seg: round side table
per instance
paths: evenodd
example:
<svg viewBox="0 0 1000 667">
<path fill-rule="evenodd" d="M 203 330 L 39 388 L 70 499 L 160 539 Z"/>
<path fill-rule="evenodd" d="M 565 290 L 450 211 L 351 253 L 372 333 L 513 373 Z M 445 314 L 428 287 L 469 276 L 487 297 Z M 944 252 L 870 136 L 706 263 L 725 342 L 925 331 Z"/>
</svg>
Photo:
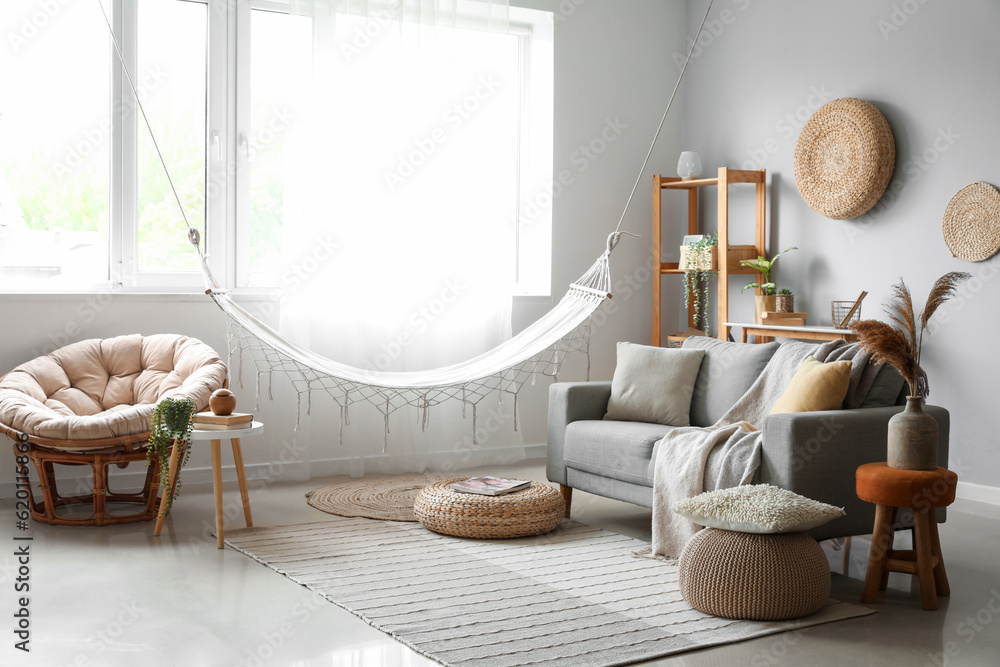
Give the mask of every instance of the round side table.
<svg viewBox="0 0 1000 667">
<path fill-rule="evenodd" d="M 225 439 L 231 441 L 234 461 L 241 494 L 246 526 L 250 527 L 253 525 L 240 441 L 243 438 L 257 435 L 263 432 L 264 427 L 261 422 L 254 421 L 250 428 L 219 430 L 200 430 L 196 429 L 192 431 L 191 441 L 209 441 L 211 446 L 215 503 L 215 517 L 218 549 L 224 548 L 224 516 L 222 498 L 221 455 L 221 441 Z M 176 487 L 176 477 L 180 462 L 183 456 L 183 448 L 174 446 L 171 456 L 169 485 L 172 489 Z M 154 530 L 154 535 L 159 537 L 166 514 L 164 506 L 157 519 Z M 161 495 L 161 507 L 163 503 Z"/>
<path fill-rule="evenodd" d="M 856 473 L 856 490 L 859 498 L 877 505 L 875 523 L 869 560 L 861 601 L 866 604 L 875 602 L 878 591 L 886 590 L 890 571 L 918 576 L 923 609 L 934 610 L 938 607 L 937 597 L 951 595 L 941 551 L 937 523 L 936 508 L 948 506 L 954 501 L 957 483 L 957 474 L 940 466 L 934 470 L 905 470 L 889 467 L 884 461 L 860 466 Z M 897 511 L 901 507 L 913 509 L 914 523 L 914 550 L 893 550 L 893 542 Z"/>
</svg>

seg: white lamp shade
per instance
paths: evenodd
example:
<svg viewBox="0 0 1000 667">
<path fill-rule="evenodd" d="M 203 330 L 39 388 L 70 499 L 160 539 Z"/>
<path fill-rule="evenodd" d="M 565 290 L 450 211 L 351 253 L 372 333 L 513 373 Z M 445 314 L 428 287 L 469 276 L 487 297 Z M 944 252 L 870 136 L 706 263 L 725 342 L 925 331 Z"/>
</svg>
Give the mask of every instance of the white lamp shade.
<svg viewBox="0 0 1000 667">
<path fill-rule="evenodd" d="M 677 168 L 678 175 L 683 179 L 692 179 L 700 177 L 702 173 L 702 166 L 700 158 L 697 152 L 683 151 L 680 156 Z"/>
</svg>

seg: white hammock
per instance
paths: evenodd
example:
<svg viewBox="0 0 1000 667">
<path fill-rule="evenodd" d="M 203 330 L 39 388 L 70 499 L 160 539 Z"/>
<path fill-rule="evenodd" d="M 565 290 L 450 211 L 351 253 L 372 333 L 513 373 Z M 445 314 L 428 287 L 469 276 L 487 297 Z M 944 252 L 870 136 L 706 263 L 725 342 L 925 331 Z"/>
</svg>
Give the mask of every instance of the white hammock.
<svg viewBox="0 0 1000 667">
<path fill-rule="evenodd" d="M 349 405 L 362 401 L 372 404 L 383 414 L 385 425 L 384 450 L 388 443 L 389 415 L 407 405 L 421 410 L 422 428 L 427 426 L 430 408 L 446 400 L 460 400 L 472 408 L 473 443 L 478 445 L 476 421 L 477 403 L 494 391 L 514 397 L 514 429 L 517 430 L 517 396 L 523 386 L 539 374 L 555 377 L 568 353 L 581 352 L 587 355 L 589 376 L 589 318 L 607 297 L 610 280 L 608 257 L 621 235 L 617 233 L 609 236 L 607 249 L 552 310 L 515 336 L 489 351 L 470 360 L 432 370 L 408 372 L 383 372 L 360 369 L 330 360 L 292 342 L 245 310 L 217 286 L 206 262 L 201 263 L 210 288 L 207 292 L 227 315 L 231 369 L 236 356 L 238 382 L 242 388 L 247 357 L 255 365 L 258 406 L 265 380 L 270 399 L 272 374 L 284 375 L 297 393 L 296 431 L 302 417 L 302 397 L 306 398 L 305 415 L 311 414 L 312 394 L 317 391 L 327 393 L 340 407 L 340 438 L 343 439 L 343 426 L 350 422 Z"/>
</svg>

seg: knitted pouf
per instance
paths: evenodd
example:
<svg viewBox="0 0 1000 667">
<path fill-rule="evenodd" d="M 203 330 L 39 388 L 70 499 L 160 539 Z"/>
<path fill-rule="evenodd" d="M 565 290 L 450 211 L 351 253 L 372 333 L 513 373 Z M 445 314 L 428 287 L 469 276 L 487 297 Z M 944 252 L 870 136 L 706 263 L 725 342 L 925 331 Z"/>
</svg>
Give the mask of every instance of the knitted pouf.
<svg viewBox="0 0 1000 667">
<path fill-rule="evenodd" d="M 705 528 L 688 541 L 679 560 L 679 579 L 680 591 L 685 601 L 699 611 L 727 618 L 747 620 L 776 620 L 802 617 L 816 612 L 826 604 L 830 591 L 830 568 L 824 552 L 815 540 L 802 532 L 777 534 L 755 534 Z"/>
</svg>

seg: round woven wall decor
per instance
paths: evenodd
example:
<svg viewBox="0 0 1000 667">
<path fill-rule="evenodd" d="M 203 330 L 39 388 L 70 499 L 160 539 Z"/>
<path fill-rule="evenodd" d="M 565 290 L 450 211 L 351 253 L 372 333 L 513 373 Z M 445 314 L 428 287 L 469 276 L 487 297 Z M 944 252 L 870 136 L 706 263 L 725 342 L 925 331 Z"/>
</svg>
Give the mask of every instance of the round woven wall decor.
<svg viewBox="0 0 1000 667">
<path fill-rule="evenodd" d="M 875 106 L 861 99 L 843 98 L 828 103 L 819 109 L 807 122 L 798 139 L 794 159 L 795 178 L 801 196 L 812 209 L 832 219 L 849 219 L 858 217 L 873 207 L 882 196 L 892 176 L 895 159 L 894 139 L 888 122 Z"/>
<path fill-rule="evenodd" d="M 455 475 L 423 475 L 411 474 L 380 477 L 368 477 L 322 487 L 307 494 L 308 504 L 327 513 L 349 517 L 359 517 L 383 520 L 417 522 L 413 509 L 414 500 L 421 489 L 429 484 L 445 479 L 453 479 Z"/>
<path fill-rule="evenodd" d="M 945 210 L 942 229 L 945 242 L 954 256 L 972 262 L 979 262 L 990 258 L 1000 250 L 1000 193 L 995 186 L 982 182 L 974 182 L 961 189 L 950 201 Z"/>
</svg>

